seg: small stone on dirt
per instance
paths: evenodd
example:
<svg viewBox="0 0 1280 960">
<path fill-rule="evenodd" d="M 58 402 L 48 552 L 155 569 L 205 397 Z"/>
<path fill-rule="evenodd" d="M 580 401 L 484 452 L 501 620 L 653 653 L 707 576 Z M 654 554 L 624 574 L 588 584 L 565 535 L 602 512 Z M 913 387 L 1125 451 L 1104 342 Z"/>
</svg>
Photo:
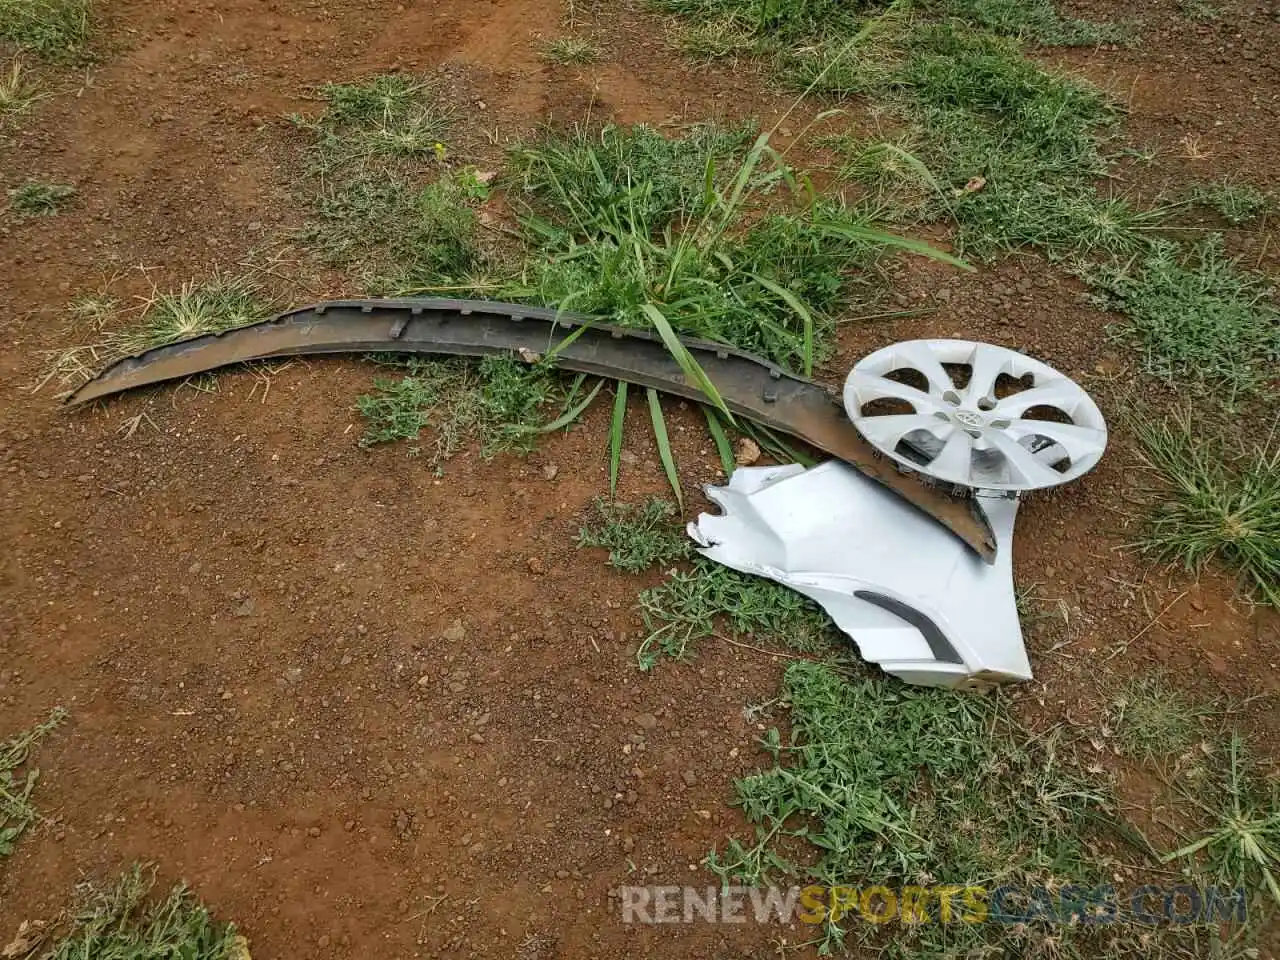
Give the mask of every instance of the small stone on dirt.
<svg viewBox="0 0 1280 960">
<path fill-rule="evenodd" d="M 636 716 L 635 721 L 636 725 L 645 730 L 651 730 L 657 727 L 658 721 L 655 715 L 651 713 L 643 713 Z"/>
<path fill-rule="evenodd" d="M 542 559 L 538 557 L 530 557 L 527 562 L 528 567 L 531 573 L 538 574 L 545 572 L 545 565 Z"/>
<path fill-rule="evenodd" d="M 424 675 L 417 680 L 417 686 L 421 687 L 425 687 L 429 684 L 431 679 L 429 675 Z"/>
<path fill-rule="evenodd" d="M 309 837 L 313 838 L 317 838 L 321 836 L 321 831 L 320 827 L 316 826 L 311 826 L 307 832 Z"/>
<path fill-rule="evenodd" d="M 461 620 L 455 620 L 449 627 L 445 629 L 442 635 L 445 640 L 452 642 L 460 642 L 466 639 L 466 631 Z"/>
<path fill-rule="evenodd" d="M 558 467 L 552 463 L 543 468 L 543 475 L 545 480 L 550 481 L 554 480 L 558 474 Z"/>
<path fill-rule="evenodd" d="M 621 462 L 630 466 L 634 466 L 639 462 L 639 458 L 633 451 L 623 449 L 618 456 Z"/>
<path fill-rule="evenodd" d="M 697 774 L 691 769 L 685 769 L 681 775 L 685 784 L 691 787 L 697 785 Z"/>
<path fill-rule="evenodd" d="M 254 601 L 250 598 L 244 598 L 233 610 L 233 616 L 240 618 L 249 617 L 254 613 L 255 609 Z"/>
<path fill-rule="evenodd" d="M 486 742 L 484 737 L 479 733 L 472 733 L 469 739 L 472 743 L 482 745 Z"/>
<path fill-rule="evenodd" d="M 735 463 L 740 466 L 748 466 L 754 464 L 760 459 L 761 451 L 758 445 L 749 438 L 744 437 L 739 439 L 735 449 Z"/>
</svg>

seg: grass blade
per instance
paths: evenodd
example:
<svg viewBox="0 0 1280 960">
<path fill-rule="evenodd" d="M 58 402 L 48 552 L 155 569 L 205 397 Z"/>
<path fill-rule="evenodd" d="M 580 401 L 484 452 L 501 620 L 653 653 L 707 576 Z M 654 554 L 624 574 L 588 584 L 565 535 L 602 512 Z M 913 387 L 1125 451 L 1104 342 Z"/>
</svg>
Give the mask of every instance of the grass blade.
<svg viewBox="0 0 1280 960">
<path fill-rule="evenodd" d="M 582 401 L 551 422 L 539 428 L 538 433 L 552 433 L 573 423 L 592 403 L 603 387 L 604 380 L 600 379 L 595 386 Z"/>
<path fill-rule="evenodd" d="M 808 308 L 788 289 L 765 277 L 753 273 L 748 275 L 757 283 L 784 301 L 800 318 L 803 324 L 803 372 L 806 377 L 812 377 L 814 346 L 814 320 Z"/>
<path fill-rule="evenodd" d="M 975 268 L 966 261 L 951 255 L 925 242 L 902 236 L 878 229 L 831 221 L 817 221 L 814 226 L 830 235 L 846 239 L 871 243 L 881 246 L 892 247 L 939 261 L 969 272 L 975 272 Z"/>
<path fill-rule="evenodd" d="M 652 388 L 647 388 L 648 403 L 659 453 L 667 477 L 682 513 L 684 508 L 682 491 L 671 448 L 658 392 Z"/>
<path fill-rule="evenodd" d="M 717 414 L 709 407 L 703 405 L 701 408 L 707 421 L 708 429 L 716 446 L 724 470 L 727 478 L 731 478 L 736 467 L 736 460 L 730 442 Z"/>
<path fill-rule="evenodd" d="M 616 498 L 616 490 L 619 472 L 628 387 L 628 383 L 624 381 L 618 381 L 616 389 L 615 400 L 611 424 L 609 445 L 610 451 L 609 477 L 610 481 L 610 498 Z"/>
<path fill-rule="evenodd" d="M 665 316 L 653 304 L 645 303 L 640 308 L 653 323 L 668 350 L 689 379 L 699 387 L 714 407 L 726 416 L 730 423 L 734 423 L 732 415 L 719 392 L 703 370 L 679 338 Z"/>
</svg>

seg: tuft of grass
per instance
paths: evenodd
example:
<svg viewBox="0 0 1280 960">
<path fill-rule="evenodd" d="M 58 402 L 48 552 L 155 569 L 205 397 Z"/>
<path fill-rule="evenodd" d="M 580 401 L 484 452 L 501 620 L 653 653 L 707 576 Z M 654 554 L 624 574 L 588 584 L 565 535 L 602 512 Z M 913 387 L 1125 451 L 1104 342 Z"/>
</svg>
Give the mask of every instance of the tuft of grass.
<svg viewBox="0 0 1280 960">
<path fill-rule="evenodd" d="M 753 207 L 768 206 L 775 185 L 793 179 L 793 173 L 769 150 L 763 137 L 744 155 L 748 131 L 699 127 L 672 141 L 641 125 L 625 130 L 610 126 L 595 134 L 579 129 L 567 137 L 552 135 L 516 151 L 511 159 L 524 202 L 523 225 L 534 243 L 525 276 L 503 290 L 501 295 L 605 315 L 623 325 L 672 330 L 737 346 L 761 354 L 784 366 L 807 373 L 829 351 L 834 312 L 847 301 L 860 272 L 881 248 L 908 243 L 876 230 L 867 219 L 828 201 L 753 215 Z M 768 155 L 778 160 L 772 170 L 761 169 Z"/>
<path fill-rule="evenodd" d="M 1170 684 L 1162 674 L 1131 678 L 1113 702 L 1111 716 L 1118 741 L 1130 755 L 1147 760 L 1183 754 L 1199 742 L 1202 735 L 1202 722 L 1208 713 L 1207 709 L 1195 704 Z"/>
<path fill-rule="evenodd" d="M 1146 463 L 1159 480 L 1150 492 L 1156 497 L 1140 545 L 1160 561 L 1180 564 L 1189 571 L 1197 571 L 1216 561 L 1238 572 L 1246 587 L 1271 605 L 1280 605 L 1280 445 L 1273 445 L 1274 435 L 1250 447 L 1239 441 L 1235 449 L 1213 436 L 1200 436 L 1193 427 L 1190 410 L 1166 419 L 1138 419 L 1134 424 Z"/>
<path fill-rule="evenodd" d="M 354 267 L 372 292 L 403 294 L 464 283 L 484 266 L 477 238 L 477 205 L 487 197 L 487 189 L 470 170 L 442 175 L 433 183 L 417 186 L 395 176 L 359 176 L 349 181 L 329 181 L 312 200 L 316 221 L 304 228 L 303 236 L 330 265 Z"/>
<path fill-rule="evenodd" d="M 301 235 L 329 265 L 354 269 L 367 291 L 380 295 L 417 293 L 437 288 L 464 289 L 486 266 L 478 240 L 478 208 L 489 196 L 488 186 L 472 168 L 441 171 L 448 152 L 444 142 L 454 114 L 435 85 L 425 80 L 383 74 L 355 84 L 328 84 L 319 91 L 326 107 L 317 119 L 291 118 L 311 138 L 305 199 L 314 214 Z"/>
<path fill-rule="evenodd" d="M 1086 271 L 1085 278 L 1095 292 L 1096 303 L 1125 314 L 1125 320 L 1115 326 L 1115 334 L 1138 343 L 1143 371 L 1171 383 L 1198 383 L 1204 387 L 1225 391 L 1228 404 L 1240 396 L 1261 393 L 1275 380 L 1280 359 L 1280 310 L 1264 279 L 1238 269 L 1237 262 L 1225 257 L 1220 237 L 1210 237 L 1187 255 L 1174 242 L 1160 241 L 1132 262 L 1105 264 Z"/>
<path fill-rule="evenodd" d="M 589 39 L 569 36 L 556 38 L 542 42 L 539 46 L 539 56 L 548 62 L 564 65 L 587 65 L 597 62 L 601 57 L 601 49 Z"/>
<path fill-rule="evenodd" d="M 1217 5 L 1206 0 L 1178 0 L 1178 8 L 1182 15 L 1193 22 L 1206 23 L 1218 20 L 1221 16 L 1221 10 Z"/>
<path fill-rule="evenodd" d="M 90 378 L 104 365 L 152 348 L 210 333 L 216 333 L 268 319 L 273 315 L 272 305 L 256 282 L 244 277 L 216 275 L 209 280 L 185 282 L 177 291 L 157 291 L 133 310 L 123 308 L 113 297 L 95 296 L 78 298 L 71 306 L 72 320 L 79 325 L 91 324 L 97 340 L 54 352 L 39 385 L 53 381 L 65 388 L 72 388 Z M 111 329 L 110 325 L 123 321 L 124 325 Z"/>
<path fill-rule="evenodd" d="M 21 733 L 0 745 L 0 858 L 11 855 L 19 838 L 40 816 L 31 801 L 31 796 L 39 778 L 39 769 L 27 766 L 33 748 L 66 718 L 66 711 L 60 707 L 53 710 L 47 720 L 27 731 Z"/>
<path fill-rule="evenodd" d="M 357 408 L 368 423 L 359 444 L 364 447 L 401 440 L 410 441 L 412 456 L 421 453 L 417 442 L 422 430 L 430 426 L 436 431 L 435 446 L 429 462 L 436 468 L 453 456 L 467 438 L 479 438 L 482 456 L 489 458 L 501 451 L 526 452 L 533 446 L 543 427 L 543 409 L 562 396 L 558 381 L 545 366 L 527 366 L 509 357 L 491 356 L 476 363 L 458 360 L 428 361 L 414 359 L 407 362 L 408 373 L 397 380 L 376 378 L 373 393 L 357 399 Z"/>
<path fill-rule="evenodd" d="M 1059 14 L 1052 0 L 944 0 L 943 7 L 948 14 L 965 19 L 994 33 L 1033 41 L 1044 46 L 1089 46 L 1122 42 L 1125 32 L 1115 25 L 1064 17 Z"/>
<path fill-rule="evenodd" d="M 314 136 L 313 164 L 332 174 L 350 166 L 369 167 L 381 164 L 383 169 L 406 161 L 443 160 L 447 152 L 443 142 L 454 115 L 443 102 L 436 87 L 428 81 L 393 74 L 376 76 L 360 83 L 324 85 L 319 93 L 327 106 L 321 116 L 313 121 L 294 116 L 293 123 Z"/>
<path fill-rule="evenodd" d="M 78 960 L 91 957 L 95 960 L 147 960 L 165 958 L 188 960 L 248 960 L 249 952 L 245 939 L 237 934 L 234 925 L 218 922 L 184 885 L 176 886 L 164 900 L 151 900 L 150 894 L 155 882 L 153 870 L 145 873 L 140 866 L 135 866 L 108 889 L 89 888 L 83 904 L 74 916 L 71 930 L 43 956 L 44 960 Z"/>
<path fill-rule="evenodd" d="M 32 79 L 20 60 L 15 58 L 5 70 L 0 72 L 0 125 L 10 119 L 29 112 L 34 104 L 43 96 L 38 83 Z"/>
<path fill-rule="evenodd" d="M 679 525 L 679 512 L 674 504 L 659 498 L 651 498 L 640 505 L 630 505 L 597 498 L 594 502 L 595 518 L 581 527 L 577 539 L 579 547 L 605 548 L 609 550 L 609 563 L 616 568 L 637 573 L 653 566 L 687 558 L 692 552 L 692 544 Z"/>
<path fill-rule="evenodd" d="M 65 60 L 81 54 L 89 39 L 91 0 L 0 0 L 0 39 L 49 60 Z"/>
<path fill-rule="evenodd" d="M 732 839 L 705 862 L 725 882 L 815 884 L 858 889 L 874 883 L 899 892 L 904 887 L 953 883 L 987 889 L 980 899 L 953 902 L 953 910 L 995 909 L 986 896 L 1002 884 L 1060 886 L 1106 882 L 1108 863 L 1097 847 L 1098 825 L 1116 816 L 1104 788 L 1088 780 L 1069 760 L 1070 752 L 1057 732 L 1035 736 L 1020 728 L 995 698 L 959 697 L 951 692 L 912 687 L 879 678 L 845 678 L 826 664 L 798 661 L 786 668 L 782 700 L 792 708 L 789 735 L 771 728 L 759 743 L 775 765 L 735 783 L 738 804 L 757 831 L 751 840 Z M 937 898 L 924 903 L 926 922 L 894 924 L 892 956 L 1029 956 L 1048 932 L 1033 925 L 1005 922 L 941 923 Z M 848 933 L 865 942 L 877 925 L 863 921 L 858 904 L 825 912 L 818 942 L 820 952 L 838 951 Z M 1089 936 L 1090 923 L 1054 929 L 1055 955 L 1079 956 L 1066 941 Z"/>
<path fill-rule="evenodd" d="M 1280 870 L 1280 788 L 1274 780 L 1264 780 L 1251 769 L 1242 739 L 1237 732 L 1231 738 L 1228 766 L 1218 791 L 1199 790 L 1194 793 L 1184 792 L 1186 800 L 1198 808 L 1209 818 L 1212 825 L 1194 841 L 1166 855 L 1162 860 L 1199 859 L 1198 868 L 1191 872 L 1195 875 L 1206 873 L 1217 883 L 1232 887 L 1265 890 L 1274 907 L 1280 907 L 1280 884 L 1275 876 Z"/>
<path fill-rule="evenodd" d="M 636 656 L 642 669 L 651 669 L 663 655 L 679 660 L 689 659 L 698 640 L 715 634 L 717 618 L 722 618 L 734 634 L 752 634 L 757 638 L 779 642 L 802 652 L 829 651 L 838 640 L 834 625 L 820 607 L 794 591 L 758 577 L 744 574 L 698 557 L 689 571 L 674 571 L 666 581 L 639 594 L 638 603 L 647 633 Z"/>
<path fill-rule="evenodd" d="M 1269 203 L 1268 195 L 1251 184 L 1234 182 L 1225 179 L 1217 182 L 1196 185 L 1191 189 L 1190 198 L 1192 202 L 1214 209 L 1230 224 L 1238 226 L 1256 219 L 1267 210 Z"/>
<path fill-rule="evenodd" d="M 207 334 L 220 332 L 268 319 L 273 313 L 257 284 L 247 278 L 218 275 L 207 281 L 184 283 L 178 291 L 159 292 L 146 304 L 138 323 L 110 335 L 109 342 L 117 356 L 127 356 L 152 348 Z"/>
<path fill-rule="evenodd" d="M 8 191 L 10 209 L 21 216 L 50 216 L 55 215 L 76 196 L 76 190 L 73 186 L 53 184 L 37 181 L 28 181 L 21 186 Z"/>
</svg>

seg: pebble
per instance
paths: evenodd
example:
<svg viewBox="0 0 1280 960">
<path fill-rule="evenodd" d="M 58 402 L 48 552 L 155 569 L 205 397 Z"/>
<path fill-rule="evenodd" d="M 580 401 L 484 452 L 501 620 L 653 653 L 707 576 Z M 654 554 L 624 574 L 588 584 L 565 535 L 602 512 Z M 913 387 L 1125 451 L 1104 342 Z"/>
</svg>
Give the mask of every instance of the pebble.
<svg viewBox="0 0 1280 960">
<path fill-rule="evenodd" d="M 697 777 L 696 772 L 691 769 L 686 769 L 681 773 L 682 778 L 686 785 L 691 787 L 697 785 Z"/>
<path fill-rule="evenodd" d="M 442 635 L 445 640 L 453 642 L 460 642 L 466 639 L 466 630 L 461 621 L 456 619 L 449 627 L 445 629 Z"/>
<path fill-rule="evenodd" d="M 543 475 L 545 480 L 550 481 L 554 480 L 558 474 L 558 467 L 552 463 L 543 468 Z"/>
<path fill-rule="evenodd" d="M 635 721 L 636 725 L 645 730 L 651 730 L 657 727 L 658 721 L 655 715 L 651 713 L 643 713 L 635 716 Z"/>
</svg>

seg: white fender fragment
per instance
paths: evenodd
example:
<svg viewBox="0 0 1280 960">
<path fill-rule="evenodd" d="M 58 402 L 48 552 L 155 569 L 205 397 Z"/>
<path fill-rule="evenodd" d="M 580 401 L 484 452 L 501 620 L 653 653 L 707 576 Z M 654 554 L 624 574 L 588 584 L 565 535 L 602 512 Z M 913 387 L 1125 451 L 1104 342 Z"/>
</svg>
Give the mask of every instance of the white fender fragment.
<svg viewBox="0 0 1280 960">
<path fill-rule="evenodd" d="M 853 639 L 863 657 L 908 683 L 951 688 L 983 688 L 998 683 L 1032 678 L 1020 627 L 1012 576 L 1012 538 L 1018 503 L 1014 497 L 978 493 L 977 498 L 997 537 L 997 560 L 991 565 L 921 511 L 841 462 L 830 461 L 807 470 L 799 465 L 737 469 L 726 487 L 707 487 L 707 496 L 724 511 L 718 516 L 702 514 L 687 530 L 708 558 L 745 573 L 762 576 L 788 586 L 820 603 L 840 629 Z"/>
</svg>

